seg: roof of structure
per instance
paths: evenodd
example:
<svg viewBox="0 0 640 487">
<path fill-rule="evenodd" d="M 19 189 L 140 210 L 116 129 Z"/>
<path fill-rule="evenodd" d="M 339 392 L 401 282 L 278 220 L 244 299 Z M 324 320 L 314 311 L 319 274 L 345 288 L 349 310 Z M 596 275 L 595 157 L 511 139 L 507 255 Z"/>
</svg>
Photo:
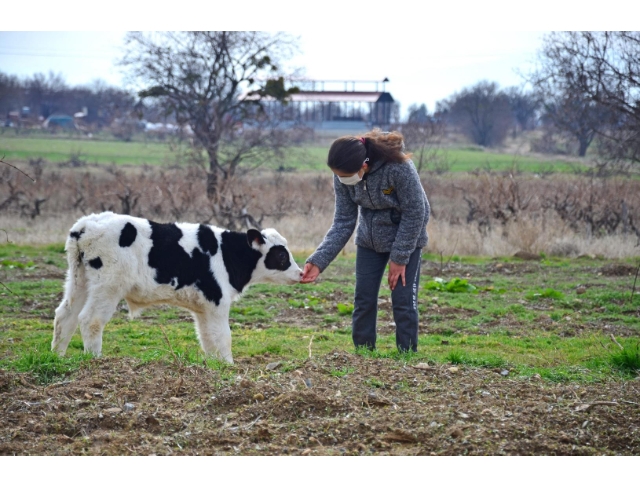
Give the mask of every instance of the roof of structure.
<svg viewBox="0 0 640 487">
<path fill-rule="evenodd" d="M 290 100 L 298 102 L 310 101 L 317 102 L 367 102 L 372 103 L 379 102 L 394 102 L 393 98 L 389 93 L 383 92 L 348 91 L 303 91 L 290 95 Z"/>
<path fill-rule="evenodd" d="M 370 103 L 383 102 L 392 103 L 394 100 L 390 93 L 377 91 L 373 92 L 367 91 L 301 91 L 297 93 L 289 95 L 289 101 L 298 102 L 365 102 Z M 257 95 L 249 95 L 246 99 L 256 99 Z M 273 98 L 265 96 L 264 100 L 272 100 Z"/>
</svg>

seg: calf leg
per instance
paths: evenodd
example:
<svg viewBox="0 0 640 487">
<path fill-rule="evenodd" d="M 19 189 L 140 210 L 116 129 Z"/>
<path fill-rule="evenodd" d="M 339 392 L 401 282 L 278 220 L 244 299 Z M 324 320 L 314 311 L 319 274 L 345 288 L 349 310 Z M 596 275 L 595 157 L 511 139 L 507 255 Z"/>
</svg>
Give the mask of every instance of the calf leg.
<svg viewBox="0 0 640 487">
<path fill-rule="evenodd" d="M 203 350 L 208 355 L 212 355 L 229 363 L 233 363 L 231 347 L 231 333 L 228 318 L 229 309 L 224 310 L 219 308 L 214 311 L 206 311 L 199 313 L 194 313 L 196 325 L 197 334 Z"/>
<path fill-rule="evenodd" d="M 53 338 L 51 348 L 52 351 L 58 352 L 61 356 L 65 354 L 70 341 L 78 325 L 79 315 L 85 304 L 87 297 L 86 289 L 82 286 L 78 286 L 71 292 L 66 292 L 62 302 L 55 311 L 54 328 Z"/>
<path fill-rule="evenodd" d="M 91 292 L 85 305 L 79 315 L 79 321 L 80 329 L 84 345 L 84 351 L 99 356 L 101 355 L 103 330 L 105 325 L 116 310 L 120 297 L 114 297 L 113 294 L 102 291 L 96 292 Z"/>
</svg>

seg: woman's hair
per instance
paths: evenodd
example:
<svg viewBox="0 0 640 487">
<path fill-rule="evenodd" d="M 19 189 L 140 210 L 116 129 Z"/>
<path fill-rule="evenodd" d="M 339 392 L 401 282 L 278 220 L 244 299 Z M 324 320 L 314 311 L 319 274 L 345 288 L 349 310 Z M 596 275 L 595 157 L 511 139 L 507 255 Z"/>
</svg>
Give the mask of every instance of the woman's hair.
<svg viewBox="0 0 640 487">
<path fill-rule="evenodd" d="M 403 163 L 410 159 L 411 154 L 404 154 L 404 140 L 402 134 L 396 131 L 390 132 L 382 132 L 379 128 L 375 128 L 361 136 L 343 136 L 335 140 L 330 147 L 327 164 L 330 168 L 339 170 L 345 173 L 354 173 L 360 170 L 365 159 L 369 158 L 371 163 L 379 161 L 386 162 Z"/>
</svg>

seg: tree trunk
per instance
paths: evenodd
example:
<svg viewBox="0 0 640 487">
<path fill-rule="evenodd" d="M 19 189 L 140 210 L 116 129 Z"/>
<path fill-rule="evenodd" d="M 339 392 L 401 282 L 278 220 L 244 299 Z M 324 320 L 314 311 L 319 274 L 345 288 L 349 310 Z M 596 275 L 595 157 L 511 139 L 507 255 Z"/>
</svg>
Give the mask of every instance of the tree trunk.
<svg viewBox="0 0 640 487">
<path fill-rule="evenodd" d="M 214 202 L 217 201 L 218 193 L 218 174 L 219 166 L 217 158 L 217 151 L 213 150 L 208 151 L 209 159 L 209 170 L 207 173 L 207 183 L 206 187 L 209 200 Z"/>
<path fill-rule="evenodd" d="M 218 178 L 217 169 L 214 169 L 207 172 L 207 183 L 206 187 L 209 200 L 214 201 L 217 199 L 218 189 Z"/>
<path fill-rule="evenodd" d="M 585 157 L 587 149 L 590 143 L 589 142 L 586 138 L 580 138 L 579 141 L 579 145 L 578 156 L 581 157 Z"/>
</svg>

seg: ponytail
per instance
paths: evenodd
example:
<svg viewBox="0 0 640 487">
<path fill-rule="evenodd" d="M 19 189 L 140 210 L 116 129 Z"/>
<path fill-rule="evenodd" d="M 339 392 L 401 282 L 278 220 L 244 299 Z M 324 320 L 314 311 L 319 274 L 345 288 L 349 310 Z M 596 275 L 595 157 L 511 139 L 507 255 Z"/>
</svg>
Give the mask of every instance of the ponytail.
<svg viewBox="0 0 640 487">
<path fill-rule="evenodd" d="M 399 132 L 395 131 L 389 132 L 382 132 L 379 128 L 375 128 L 363 135 L 367 152 L 367 156 L 373 161 L 379 161 L 397 163 L 402 163 L 410 160 L 412 154 L 403 152 L 405 148 L 403 135 Z"/>
<path fill-rule="evenodd" d="M 330 147 L 327 164 L 330 168 L 339 170 L 346 173 L 354 173 L 360 170 L 366 158 L 369 158 L 372 163 L 377 161 L 399 163 L 409 161 L 411 154 L 404 154 L 404 140 L 402 134 L 396 131 L 390 132 L 383 132 L 377 127 L 361 136 L 342 136 L 335 140 Z"/>
</svg>

